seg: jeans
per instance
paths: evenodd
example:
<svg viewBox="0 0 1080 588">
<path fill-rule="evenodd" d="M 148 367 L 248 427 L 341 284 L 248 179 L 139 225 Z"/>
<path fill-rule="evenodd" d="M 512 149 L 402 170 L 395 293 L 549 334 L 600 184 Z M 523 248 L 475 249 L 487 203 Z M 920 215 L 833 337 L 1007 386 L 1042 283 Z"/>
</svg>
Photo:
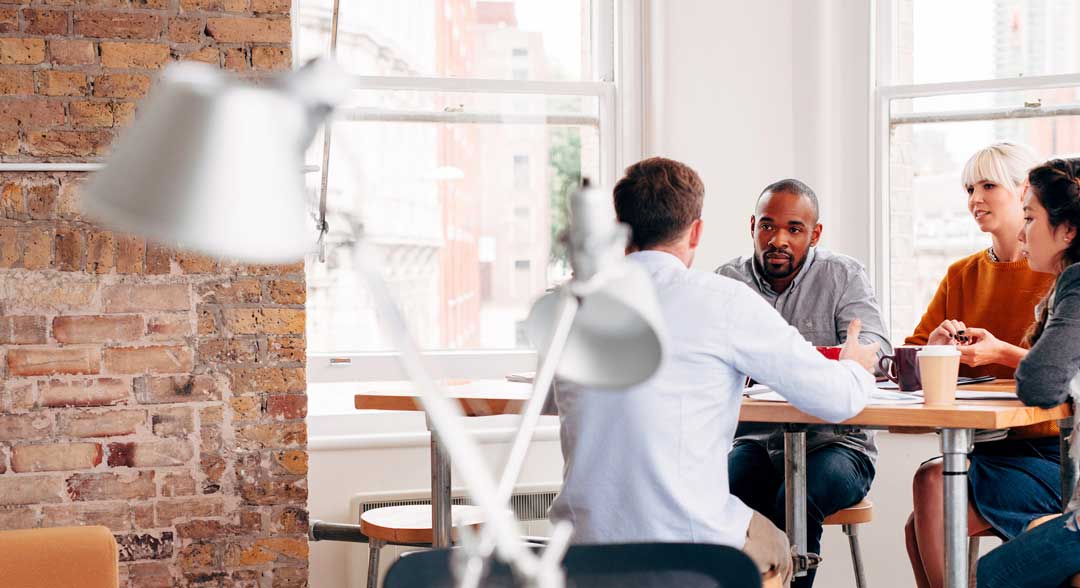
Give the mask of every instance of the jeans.
<svg viewBox="0 0 1080 588">
<path fill-rule="evenodd" d="M 1068 585 L 1069 578 L 1080 572 L 1080 532 L 1075 531 L 1076 513 L 1062 515 L 1025 532 L 990 552 L 979 560 L 977 569 L 976 578 L 978 588 L 1051 588 Z M 1072 529 L 1065 525 L 1071 520 Z"/>
<path fill-rule="evenodd" d="M 827 516 L 859 502 L 868 492 L 875 473 L 873 464 L 867 456 L 855 450 L 837 445 L 826 445 L 807 454 L 807 547 L 809 552 L 820 553 L 822 523 Z M 731 492 L 751 508 L 767 517 L 780 529 L 785 529 L 785 496 L 784 471 L 775 466 L 763 446 L 752 441 L 736 444 L 729 456 L 729 483 Z M 795 579 L 791 585 L 795 588 L 811 588 L 816 571 L 811 569 L 805 577 Z"/>
</svg>

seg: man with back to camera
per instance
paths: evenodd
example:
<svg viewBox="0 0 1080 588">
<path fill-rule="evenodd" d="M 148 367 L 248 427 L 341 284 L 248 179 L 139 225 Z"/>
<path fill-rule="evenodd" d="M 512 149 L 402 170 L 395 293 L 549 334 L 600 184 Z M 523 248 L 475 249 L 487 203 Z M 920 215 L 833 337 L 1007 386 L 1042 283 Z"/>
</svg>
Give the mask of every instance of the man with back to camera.
<svg viewBox="0 0 1080 588">
<path fill-rule="evenodd" d="M 697 173 L 681 162 L 652 157 L 629 167 L 613 191 L 617 218 L 631 227 L 632 239 L 626 250 L 629 258 L 646 269 L 655 285 L 666 329 L 666 356 L 658 372 L 644 383 L 617 392 L 560 385 L 554 394 L 560 417 L 565 482 L 549 513 L 552 520 L 569 520 L 574 526 L 575 543 L 653 542 L 657 541 L 719 543 L 744 549 L 763 572 L 774 569 L 787 584 L 793 565 L 787 537 L 771 522 L 728 493 L 728 456 L 734 436 L 746 375 L 773 388 L 804 412 L 835 423 L 861 412 L 875 384 L 871 371 L 879 345 L 859 342 L 859 322 L 853 321 L 839 362 L 826 359 L 758 295 L 733 279 L 689 269 L 701 238 L 704 187 Z"/>
<path fill-rule="evenodd" d="M 802 181 L 787 178 L 767 186 L 760 194 L 749 225 L 754 243 L 754 257 L 733 259 L 716 270 L 719 274 L 745 283 L 778 311 L 783 318 L 815 346 L 834 346 L 844 344 L 850 322 L 861 320 L 861 342 L 878 344 L 883 352 L 892 353 L 888 337 L 867 273 L 857 260 L 816 247 L 822 233 L 817 195 Z M 807 467 L 807 551 L 819 554 L 823 518 L 860 501 L 868 492 L 875 473 L 876 446 L 873 432 L 848 427 L 812 426 L 806 433 Z M 758 512 L 768 516 L 776 525 L 782 525 L 785 517 L 784 452 L 783 427 L 772 424 L 744 423 L 736 430 L 735 445 L 729 457 L 730 492 Z M 792 585 L 803 588 L 812 586 L 816 570 L 811 569 L 805 577 L 795 579 Z"/>
</svg>

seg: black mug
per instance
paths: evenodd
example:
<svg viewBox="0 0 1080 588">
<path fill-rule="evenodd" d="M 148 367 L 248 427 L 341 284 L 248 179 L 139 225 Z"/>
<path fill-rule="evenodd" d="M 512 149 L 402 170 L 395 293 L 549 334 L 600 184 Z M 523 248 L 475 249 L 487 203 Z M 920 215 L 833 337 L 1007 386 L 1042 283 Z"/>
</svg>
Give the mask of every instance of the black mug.
<svg viewBox="0 0 1080 588">
<path fill-rule="evenodd" d="M 893 382 L 897 384 L 901 391 L 916 391 L 922 389 L 921 379 L 917 357 L 920 346 L 902 346 L 894 349 L 894 355 L 890 356 L 886 355 L 879 359 L 878 366 L 883 375 Z"/>
</svg>

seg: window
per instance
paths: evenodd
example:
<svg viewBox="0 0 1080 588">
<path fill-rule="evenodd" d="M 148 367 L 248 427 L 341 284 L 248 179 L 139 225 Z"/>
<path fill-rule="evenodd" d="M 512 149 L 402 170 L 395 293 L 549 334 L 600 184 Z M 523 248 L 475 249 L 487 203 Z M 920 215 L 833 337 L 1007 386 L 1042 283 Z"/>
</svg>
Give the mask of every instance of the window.
<svg viewBox="0 0 1080 588">
<path fill-rule="evenodd" d="M 960 184 L 961 168 L 975 151 L 997 141 L 1007 140 L 1029 144 L 1043 158 L 1080 153 L 1080 68 L 1080 46 L 1073 42 L 1080 30 L 1080 7 L 1068 0 L 893 0 L 881 4 L 878 27 L 879 40 L 876 177 L 878 200 L 874 263 L 878 289 L 886 308 L 894 341 L 899 341 L 912 332 L 951 262 L 989 246 L 990 236 L 979 231 L 967 209 L 967 196 Z"/>
<path fill-rule="evenodd" d="M 369 295 L 351 270 L 348 218 L 362 219 L 366 239 L 380 258 L 384 273 L 421 346 L 431 354 L 457 353 L 459 357 L 535 354 L 520 334 L 532 301 L 569 272 L 557 238 L 566 223 L 566 196 L 585 176 L 612 183 L 616 168 L 617 111 L 614 54 L 615 1 L 611 0 L 516 0 L 485 2 L 469 0 L 360 0 L 340 3 L 336 56 L 356 81 L 330 132 L 326 183 L 328 232 L 325 261 L 307 260 L 309 379 L 327 381 L 352 378 L 379 379 L 379 369 L 363 370 L 360 365 L 379 366 L 394 350 L 379 327 Z M 300 61 L 329 53 L 333 0 L 300 0 L 296 52 Z M 325 137 L 317 137 L 309 153 L 309 163 L 322 167 Z M 325 368 L 331 356 L 349 359 L 356 370 Z M 321 172 L 308 176 L 313 199 L 319 199 Z M 492 370 L 515 364 L 490 362 Z"/>
</svg>

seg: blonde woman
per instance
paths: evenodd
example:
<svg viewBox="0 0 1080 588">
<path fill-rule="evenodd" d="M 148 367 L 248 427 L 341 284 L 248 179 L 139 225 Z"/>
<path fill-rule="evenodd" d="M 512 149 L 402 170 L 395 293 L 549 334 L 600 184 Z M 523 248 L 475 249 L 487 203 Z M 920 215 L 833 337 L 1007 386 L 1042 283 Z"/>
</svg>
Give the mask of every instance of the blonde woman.
<svg viewBox="0 0 1080 588">
<path fill-rule="evenodd" d="M 992 245 L 952 264 L 914 333 L 905 344 L 960 344 L 964 364 L 960 375 L 1012 378 L 1020 358 L 1007 355 L 1018 350 L 1033 319 L 1035 306 L 1051 285 L 1054 277 L 1033 271 L 1023 256 L 1019 233 L 1024 225 L 1023 190 L 1029 170 L 1042 162 L 1029 147 L 1013 143 L 997 143 L 975 153 L 963 168 L 962 181 L 970 214 L 981 230 L 991 236 Z M 1056 428 L 1050 425 L 1010 430 L 1007 438 L 977 442 L 970 458 L 969 485 L 969 532 L 992 530 L 1006 540 L 1019 535 L 1031 520 L 1060 507 L 1060 457 Z M 934 459 L 920 467 L 913 480 L 913 511 L 905 527 L 906 543 L 917 586 L 927 588 L 944 586 L 944 546 L 941 461 Z M 967 345 L 972 334 L 967 326 L 988 330 L 1010 346 L 1001 346 L 1002 353 L 984 353 L 985 345 Z"/>
</svg>

